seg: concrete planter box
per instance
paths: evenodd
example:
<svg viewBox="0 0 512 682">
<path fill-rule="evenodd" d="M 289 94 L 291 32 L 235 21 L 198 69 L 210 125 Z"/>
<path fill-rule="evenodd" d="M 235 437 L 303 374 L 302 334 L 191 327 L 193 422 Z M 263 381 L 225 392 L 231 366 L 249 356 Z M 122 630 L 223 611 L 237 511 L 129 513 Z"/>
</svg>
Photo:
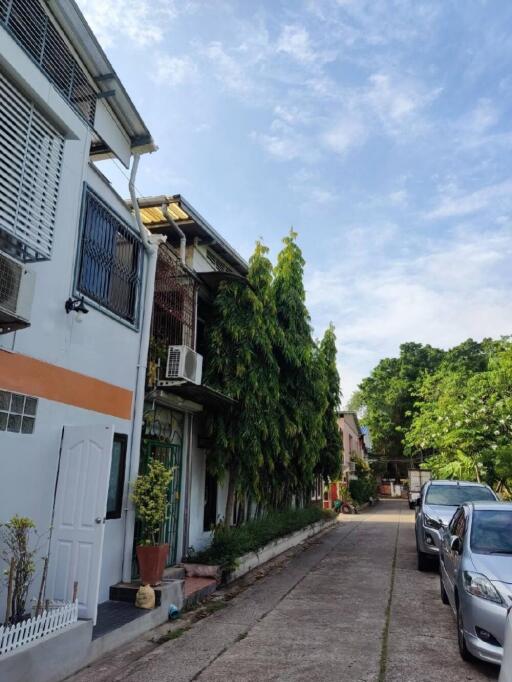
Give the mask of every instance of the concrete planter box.
<svg viewBox="0 0 512 682">
<path fill-rule="evenodd" d="M 241 577 L 247 573 L 307 539 L 328 528 L 332 527 L 337 523 L 336 519 L 328 521 L 319 521 L 289 535 L 280 538 L 270 543 L 256 552 L 252 552 L 239 558 L 237 568 L 224 574 L 224 582 L 229 583 Z"/>
</svg>

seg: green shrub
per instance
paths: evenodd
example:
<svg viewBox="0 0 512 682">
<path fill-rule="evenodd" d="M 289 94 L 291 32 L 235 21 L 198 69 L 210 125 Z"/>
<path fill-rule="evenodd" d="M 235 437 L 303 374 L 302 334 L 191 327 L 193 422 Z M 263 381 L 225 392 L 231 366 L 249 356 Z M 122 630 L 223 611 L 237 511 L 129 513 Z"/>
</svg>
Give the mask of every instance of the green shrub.
<svg viewBox="0 0 512 682">
<path fill-rule="evenodd" d="M 363 504 L 369 501 L 370 497 L 377 498 L 377 484 L 375 478 L 370 475 L 366 477 L 351 480 L 349 484 L 349 489 L 352 499 L 358 504 Z"/>
<path fill-rule="evenodd" d="M 333 512 L 317 507 L 306 507 L 308 508 L 273 512 L 260 519 L 250 521 L 238 527 L 227 527 L 221 524 L 215 528 L 211 545 L 207 549 L 197 552 L 191 550 L 188 557 L 188 561 L 212 565 L 219 565 L 226 570 L 230 570 L 236 567 L 238 559 L 245 554 L 259 550 L 271 541 L 287 535 L 318 521 L 334 518 Z"/>
<path fill-rule="evenodd" d="M 137 516 L 141 522 L 141 545 L 157 545 L 161 526 L 165 519 L 167 504 L 168 488 L 174 474 L 163 463 L 155 459 L 150 459 L 148 465 L 147 472 L 138 476 L 131 494 L 131 499 L 136 508 Z"/>
</svg>

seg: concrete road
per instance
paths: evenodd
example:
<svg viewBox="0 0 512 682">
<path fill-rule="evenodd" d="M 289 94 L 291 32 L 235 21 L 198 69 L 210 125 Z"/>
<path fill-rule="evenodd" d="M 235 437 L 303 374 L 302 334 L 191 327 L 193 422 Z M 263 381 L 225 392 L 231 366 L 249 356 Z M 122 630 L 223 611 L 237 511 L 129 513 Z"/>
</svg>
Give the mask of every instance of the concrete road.
<svg viewBox="0 0 512 682">
<path fill-rule="evenodd" d="M 403 501 L 383 501 L 373 510 L 357 516 L 343 517 L 341 523 L 281 568 L 257 582 L 229 603 L 228 607 L 195 625 L 178 639 L 165 643 L 110 680 L 132 682 L 162 682 L 198 680 L 211 682 L 285 680 L 372 682 L 451 682 L 496 680 L 499 672 L 493 666 L 465 664 L 458 655 L 455 624 L 449 607 L 443 606 L 439 597 L 437 572 L 419 573 L 415 566 L 414 515 Z"/>
</svg>

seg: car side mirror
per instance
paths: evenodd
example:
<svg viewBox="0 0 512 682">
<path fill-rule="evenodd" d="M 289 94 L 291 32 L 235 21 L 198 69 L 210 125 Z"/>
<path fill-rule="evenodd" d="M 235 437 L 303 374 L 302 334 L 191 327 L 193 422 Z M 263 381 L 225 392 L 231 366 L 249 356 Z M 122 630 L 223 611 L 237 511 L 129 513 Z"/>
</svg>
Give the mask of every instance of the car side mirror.
<svg viewBox="0 0 512 682">
<path fill-rule="evenodd" d="M 450 543 L 450 547 L 452 551 L 456 552 L 457 554 L 461 554 L 462 552 L 463 545 L 462 544 L 461 538 L 457 536 L 453 536 L 451 539 Z"/>
</svg>

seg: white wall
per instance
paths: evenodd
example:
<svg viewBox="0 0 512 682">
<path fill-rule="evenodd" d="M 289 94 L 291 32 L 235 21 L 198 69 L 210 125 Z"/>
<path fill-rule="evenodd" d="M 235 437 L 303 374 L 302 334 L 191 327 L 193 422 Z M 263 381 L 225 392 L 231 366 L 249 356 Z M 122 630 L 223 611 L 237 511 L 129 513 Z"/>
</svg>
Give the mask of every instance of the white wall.
<svg viewBox="0 0 512 682">
<path fill-rule="evenodd" d="M 82 323 L 78 325 L 74 314 L 66 314 L 64 306 L 66 299 L 74 293 L 74 278 L 84 180 L 129 223 L 133 224 L 129 212 L 105 181 L 89 167 L 90 130 L 48 83 L 35 66 L 1 27 L 2 55 L 0 60 L 15 83 L 21 86 L 44 106 L 46 112 L 68 134 L 65 144 L 54 235 L 52 260 L 28 265 L 37 276 L 30 327 L 12 334 L 0 335 L 0 347 L 57 365 L 133 391 L 135 386 L 139 343 L 139 332 L 91 306 Z M 0 432 L 0 523 L 15 514 L 32 517 L 41 533 L 49 528 L 62 425 L 113 424 L 117 432 L 130 435 L 130 421 L 40 398 L 34 434 L 28 435 Z M 101 578 L 100 601 L 107 599 L 109 585 L 121 579 L 124 519 L 106 521 L 104 553 Z M 31 84 L 40 84 L 39 93 L 29 92 Z M 127 457 L 128 464 L 130 448 L 129 442 Z"/>
</svg>

